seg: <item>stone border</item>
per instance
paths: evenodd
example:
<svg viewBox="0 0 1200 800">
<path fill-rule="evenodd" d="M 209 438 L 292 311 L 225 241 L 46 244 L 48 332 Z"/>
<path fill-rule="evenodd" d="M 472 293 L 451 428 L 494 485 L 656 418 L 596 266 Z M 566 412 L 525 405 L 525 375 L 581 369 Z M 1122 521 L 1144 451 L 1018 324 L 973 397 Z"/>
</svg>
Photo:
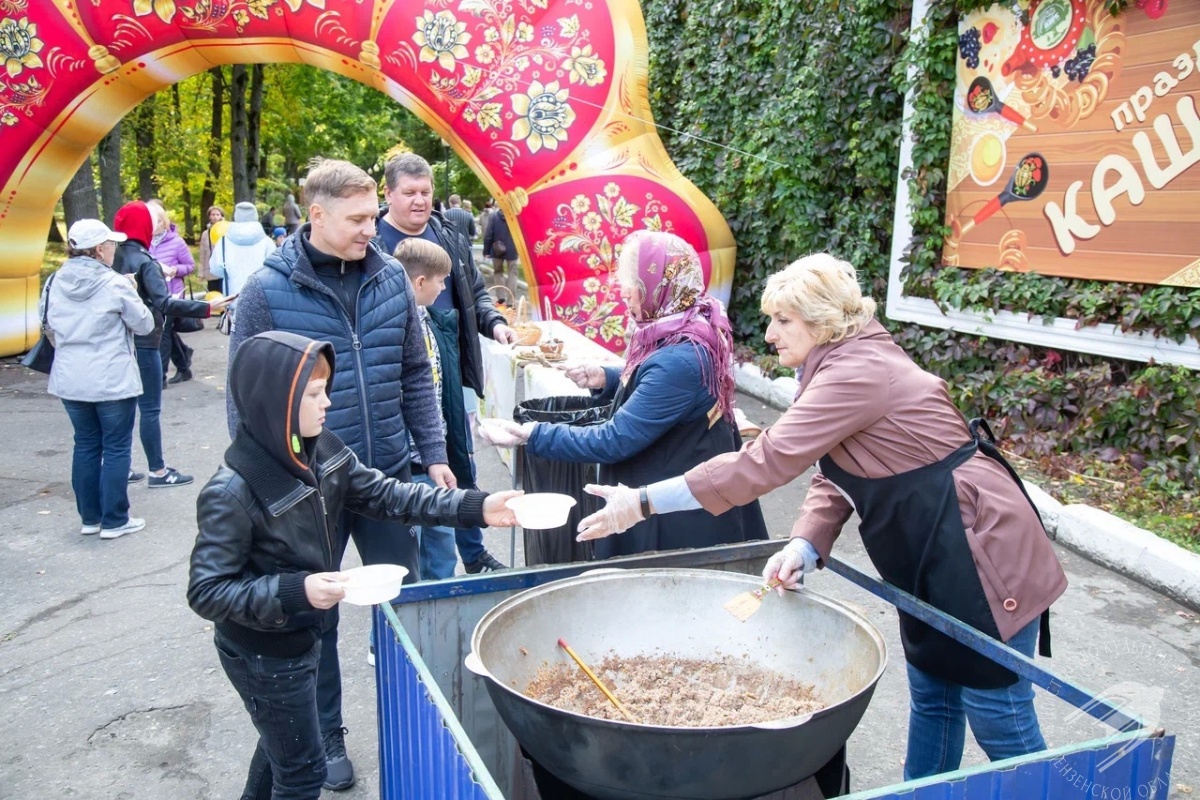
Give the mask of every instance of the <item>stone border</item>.
<svg viewBox="0 0 1200 800">
<path fill-rule="evenodd" d="M 1080 504 L 1062 504 L 1034 484 L 1026 483 L 1026 487 L 1052 539 L 1094 562 L 1166 595 L 1191 609 L 1200 610 L 1200 556 L 1099 509 Z M 797 385 L 794 378 L 767 379 L 754 364 L 742 363 L 735 368 L 736 385 L 739 390 L 778 410 L 786 410 L 794 397 Z"/>
</svg>

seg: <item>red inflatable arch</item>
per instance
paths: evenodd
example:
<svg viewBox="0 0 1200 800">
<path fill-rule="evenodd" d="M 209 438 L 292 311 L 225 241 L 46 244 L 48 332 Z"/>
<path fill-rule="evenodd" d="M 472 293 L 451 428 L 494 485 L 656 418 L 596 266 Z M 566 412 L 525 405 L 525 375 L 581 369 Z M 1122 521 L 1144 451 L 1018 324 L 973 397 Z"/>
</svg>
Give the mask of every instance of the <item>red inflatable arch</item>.
<svg viewBox="0 0 1200 800">
<path fill-rule="evenodd" d="M 22 352 L 36 341 L 38 277 L 49 219 L 68 181 L 97 143 L 123 115 L 152 93 L 218 64 L 304 62 L 356 79 L 387 94 L 419 115 L 476 171 L 519 231 L 518 247 L 538 308 L 547 296 L 557 317 L 612 349 L 620 349 L 619 301 L 606 280 L 623 237 L 638 228 L 671 230 L 691 242 L 702 255 L 712 290 L 727 300 L 734 261 L 733 237 L 717 209 L 672 165 L 651 122 L 647 91 L 647 40 L 639 5 L 629 0 L 430 0 L 426 3 L 377 0 L 0 0 L 0 247 L 0 355 Z"/>
</svg>

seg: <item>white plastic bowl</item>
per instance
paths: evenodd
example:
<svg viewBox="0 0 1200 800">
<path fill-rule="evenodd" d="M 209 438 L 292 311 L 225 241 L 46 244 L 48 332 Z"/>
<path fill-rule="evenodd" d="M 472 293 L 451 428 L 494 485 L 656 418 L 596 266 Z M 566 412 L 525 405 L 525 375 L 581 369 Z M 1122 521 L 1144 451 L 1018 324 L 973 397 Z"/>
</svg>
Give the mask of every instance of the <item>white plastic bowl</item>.
<svg viewBox="0 0 1200 800">
<path fill-rule="evenodd" d="M 341 583 L 345 591 L 344 601 L 354 605 L 367 606 L 390 601 L 399 595 L 404 578 L 409 572 L 407 568 L 399 565 L 377 564 L 348 569 L 342 572 L 344 577 Z"/>
<path fill-rule="evenodd" d="M 531 493 L 512 498 L 506 501 L 506 506 L 514 511 L 519 525 L 526 529 L 549 529 L 565 525 L 571 508 L 576 505 L 576 499 L 568 495 L 555 493 Z"/>
</svg>

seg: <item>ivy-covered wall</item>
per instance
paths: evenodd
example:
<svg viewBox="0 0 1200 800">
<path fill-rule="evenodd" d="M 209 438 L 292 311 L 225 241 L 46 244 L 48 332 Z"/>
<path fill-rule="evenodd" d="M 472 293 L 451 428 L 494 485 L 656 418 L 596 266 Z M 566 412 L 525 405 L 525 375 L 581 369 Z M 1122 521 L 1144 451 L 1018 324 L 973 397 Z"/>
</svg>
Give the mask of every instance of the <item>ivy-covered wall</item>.
<svg viewBox="0 0 1200 800">
<path fill-rule="evenodd" d="M 1127 330 L 1200 340 L 1200 290 L 1097 282 L 985 270 L 950 269 L 939 266 L 944 235 L 945 170 L 948 160 L 958 15 L 991 0 L 932 2 L 924 35 L 910 43 L 912 0 L 643 0 L 651 51 L 651 102 L 667 148 L 682 171 L 717 203 L 738 239 L 738 262 L 730 310 L 739 342 L 765 350 L 758 298 L 765 278 L 802 254 L 827 250 L 857 265 L 866 290 L 881 301 L 886 294 L 903 104 L 910 66 L 914 66 L 914 168 L 910 175 L 915 237 L 906 244 L 906 292 L 957 309 L 1002 310 L 1079 319 L 1081 325 L 1112 322 Z M 1194 487 L 1200 474 L 1200 376 L 1189 370 L 1052 351 L 912 325 L 889 323 L 894 334 L 920 364 L 946 378 L 964 412 L 991 416 L 1016 452 L 1035 454 L 1064 451 L 1126 455 L 1148 463 L 1149 478 L 1167 487 Z M 1113 13 L 1122 13 L 1123 0 L 1113 0 Z"/>
</svg>

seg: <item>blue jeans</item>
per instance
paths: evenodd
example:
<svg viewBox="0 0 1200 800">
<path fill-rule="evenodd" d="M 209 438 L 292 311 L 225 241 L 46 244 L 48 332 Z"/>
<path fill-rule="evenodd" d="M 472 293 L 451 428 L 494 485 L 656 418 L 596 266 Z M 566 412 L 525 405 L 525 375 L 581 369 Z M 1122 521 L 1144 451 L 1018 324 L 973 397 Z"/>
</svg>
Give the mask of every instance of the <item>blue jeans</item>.
<svg viewBox="0 0 1200 800">
<path fill-rule="evenodd" d="M 444 526 L 417 526 L 415 530 L 420 543 L 420 580 L 438 580 L 453 577 L 458 558 L 455 549 L 457 530 Z M 435 487 L 435 482 L 424 473 L 414 475 L 412 483 Z"/>
<path fill-rule="evenodd" d="M 467 529 L 455 529 L 454 534 L 455 543 L 464 565 L 479 561 L 486 551 L 483 542 L 482 528 L 474 527 Z M 477 489 L 476 478 L 477 472 L 473 452 L 469 455 L 471 471 L 471 483 L 467 485 L 461 485 L 457 488 L 466 489 Z M 472 434 L 468 428 L 467 435 L 468 448 L 472 446 Z M 465 390 L 471 393 L 474 398 L 473 390 Z"/>
<path fill-rule="evenodd" d="M 975 689 L 948 682 L 925 673 L 908 663 L 907 668 L 910 691 L 910 724 L 904 774 L 905 780 L 930 776 L 957 769 L 960 765 L 965 739 L 965 723 L 969 722 L 976 741 L 993 762 L 1046 749 L 1035 711 L 1033 686 L 1029 680 L 1022 678 L 1010 686 L 998 689 Z M 1033 657 L 1041 620 L 1035 620 L 1006 642 L 1009 646 L 1027 656 Z"/>
<path fill-rule="evenodd" d="M 319 729 L 316 698 L 316 675 L 321 645 L 318 641 L 308 652 L 293 658 L 278 658 L 258 655 L 231 642 L 217 633 L 214 639 L 220 662 L 231 683 L 240 696 L 260 737 L 251 762 L 241 800 L 318 800 L 326 775 L 325 751 Z"/>
<path fill-rule="evenodd" d="M 131 461 L 132 435 L 136 398 L 131 398 L 97 403 L 67 400 L 62 401 L 74 429 L 74 444 L 71 481 L 78 512 L 84 525 L 99 525 L 104 528 L 118 528 L 129 520 L 128 477 Z"/>
<path fill-rule="evenodd" d="M 165 468 L 160 421 L 162 401 L 163 363 L 159 348 L 136 347 L 136 353 L 139 370 L 143 386 L 143 393 L 137 400 L 137 406 L 140 417 L 139 424 L 139 436 L 151 471 L 156 472 Z"/>
</svg>

